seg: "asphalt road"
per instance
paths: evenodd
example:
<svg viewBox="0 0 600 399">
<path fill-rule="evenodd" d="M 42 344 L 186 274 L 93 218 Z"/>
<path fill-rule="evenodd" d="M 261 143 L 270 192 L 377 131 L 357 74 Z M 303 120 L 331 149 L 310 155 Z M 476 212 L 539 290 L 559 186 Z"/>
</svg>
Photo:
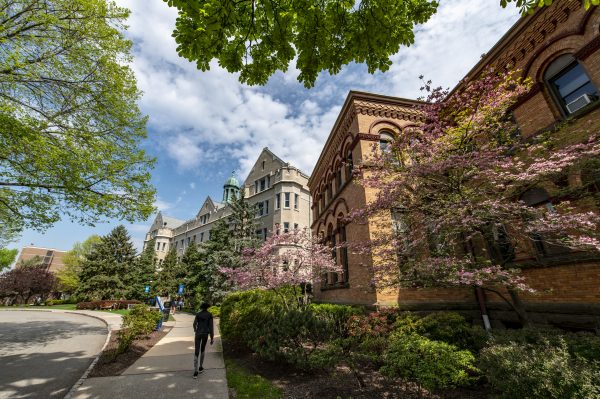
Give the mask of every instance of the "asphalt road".
<svg viewBox="0 0 600 399">
<path fill-rule="evenodd" d="M 0 399 L 15 398 L 63 398 L 76 381 L 81 377 L 95 356 L 101 349 L 105 341 L 107 333 L 106 325 L 102 321 L 89 317 L 75 314 L 31 311 L 0 311 Z"/>
</svg>

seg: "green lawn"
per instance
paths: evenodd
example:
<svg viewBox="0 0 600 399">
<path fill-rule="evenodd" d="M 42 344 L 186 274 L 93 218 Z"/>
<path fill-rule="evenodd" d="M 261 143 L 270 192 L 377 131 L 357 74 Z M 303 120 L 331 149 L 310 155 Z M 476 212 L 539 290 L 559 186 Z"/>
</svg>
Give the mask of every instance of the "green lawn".
<svg viewBox="0 0 600 399">
<path fill-rule="evenodd" d="M 227 359 L 225 362 L 228 387 L 234 389 L 236 393 L 236 399 L 252 399 L 256 398 L 267 399 L 278 399 L 282 398 L 282 393 L 281 389 L 275 386 L 269 381 L 261 376 L 250 373 L 233 360 Z"/>
</svg>

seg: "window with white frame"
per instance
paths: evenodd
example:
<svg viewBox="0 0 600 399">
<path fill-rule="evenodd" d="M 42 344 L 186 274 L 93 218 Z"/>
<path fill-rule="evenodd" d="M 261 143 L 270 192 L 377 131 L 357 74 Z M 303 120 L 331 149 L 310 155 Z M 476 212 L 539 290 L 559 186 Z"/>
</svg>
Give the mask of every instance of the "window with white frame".
<svg viewBox="0 0 600 399">
<path fill-rule="evenodd" d="M 275 197 L 275 209 L 280 209 L 281 205 L 281 193 L 277 193 Z"/>
<path fill-rule="evenodd" d="M 299 209 L 299 194 L 294 194 L 294 209 Z"/>
<path fill-rule="evenodd" d="M 287 192 L 285 193 L 284 194 L 284 207 L 286 208 L 290 208 L 290 194 L 291 193 Z"/>
<path fill-rule="evenodd" d="M 550 64 L 546 70 L 544 76 L 545 81 L 549 85 L 553 95 L 558 101 L 562 111 L 567 115 L 571 114 L 585 107 L 589 104 L 598 100 L 599 94 L 597 89 L 580 63 L 569 53 L 559 57 Z"/>
<path fill-rule="evenodd" d="M 289 231 L 289 222 L 284 222 L 283 225 L 283 231 L 284 233 L 288 233 Z"/>
</svg>

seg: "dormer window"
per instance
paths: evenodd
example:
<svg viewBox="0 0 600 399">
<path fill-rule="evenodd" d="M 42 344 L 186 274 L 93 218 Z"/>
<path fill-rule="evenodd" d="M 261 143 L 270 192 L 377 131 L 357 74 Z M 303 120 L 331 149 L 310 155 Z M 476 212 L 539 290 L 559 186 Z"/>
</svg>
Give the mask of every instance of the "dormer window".
<svg viewBox="0 0 600 399">
<path fill-rule="evenodd" d="M 585 107 L 589 104 L 598 100 L 599 94 L 597 89 L 579 62 L 569 53 L 558 58 L 549 65 L 544 75 L 544 79 L 550 87 L 553 95 L 558 102 L 562 112 L 567 116 Z"/>
</svg>

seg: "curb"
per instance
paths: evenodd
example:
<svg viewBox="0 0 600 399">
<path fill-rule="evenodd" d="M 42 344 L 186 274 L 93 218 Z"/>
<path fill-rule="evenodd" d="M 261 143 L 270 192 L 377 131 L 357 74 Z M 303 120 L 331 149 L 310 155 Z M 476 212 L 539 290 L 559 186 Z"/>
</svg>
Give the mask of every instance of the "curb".
<svg viewBox="0 0 600 399">
<path fill-rule="evenodd" d="M 92 318 L 97 319 L 103 322 L 107 329 L 107 337 L 103 346 L 100 351 L 95 357 L 82 376 L 75 383 L 69 390 L 63 399 L 69 399 L 73 396 L 75 392 L 83 383 L 87 379 L 89 374 L 93 368 L 98 362 L 100 357 L 108 345 L 110 341 L 112 335 L 112 331 L 107 321 L 102 318 L 98 316 L 88 314 L 75 311 L 55 309 L 56 310 L 48 309 L 13 309 L 9 311 L 36 311 L 40 312 L 63 313 L 70 313 L 85 316 Z"/>
<path fill-rule="evenodd" d="M 110 341 L 112 335 L 112 331 L 107 321 L 98 316 L 90 315 L 85 313 L 81 313 L 74 311 L 64 311 L 56 310 L 53 312 L 60 313 L 72 313 L 97 319 L 102 321 L 106 326 L 108 333 L 104 344 L 99 353 L 95 357 L 83 374 L 75 383 L 66 394 L 63 399 L 70 399 L 74 395 L 77 390 L 84 382 L 88 377 L 89 374 L 99 360 L 102 354 L 108 345 Z"/>
</svg>

